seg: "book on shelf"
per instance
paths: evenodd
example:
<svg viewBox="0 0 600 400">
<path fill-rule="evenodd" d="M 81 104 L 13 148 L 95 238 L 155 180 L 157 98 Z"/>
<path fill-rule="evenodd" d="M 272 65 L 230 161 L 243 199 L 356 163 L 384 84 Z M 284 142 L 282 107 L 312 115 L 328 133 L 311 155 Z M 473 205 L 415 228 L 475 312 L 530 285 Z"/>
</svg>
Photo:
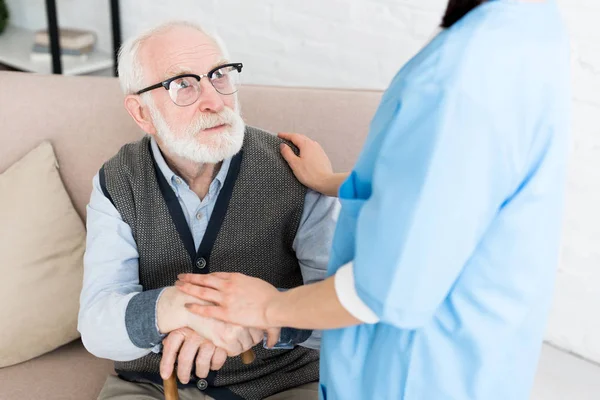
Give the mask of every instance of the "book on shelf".
<svg viewBox="0 0 600 400">
<path fill-rule="evenodd" d="M 52 58 L 52 54 L 49 52 L 45 53 L 41 52 L 30 52 L 30 60 L 34 62 L 47 62 L 45 63 L 51 62 Z M 61 54 L 61 59 L 64 63 L 64 61 L 78 61 L 82 62 L 87 61 L 89 57 L 87 53 L 83 54 Z"/>
<path fill-rule="evenodd" d="M 85 30 L 68 28 L 59 28 L 59 46 L 64 49 L 75 50 L 83 50 L 94 46 L 96 42 L 96 34 L 93 32 Z M 44 47 L 50 47 L 50 40 L 48 30 L 40 30 L 35 32 L 34 44 Z"/>
<path fill-rule="evenodd" d="M 94 49 L 94 46 L 91 46 L 84 48 L 76 50 L 77 49 L 62 48 L 61 46 L 60 51 L 61 55 L 73 55 L 77 56 L 91 53 Z M 51 49 L 47 46 L 43 46 L 35 43 L 32 49 L 32 53 L 43 53 L 41 54 L 51 53 Z"/>
</svg>

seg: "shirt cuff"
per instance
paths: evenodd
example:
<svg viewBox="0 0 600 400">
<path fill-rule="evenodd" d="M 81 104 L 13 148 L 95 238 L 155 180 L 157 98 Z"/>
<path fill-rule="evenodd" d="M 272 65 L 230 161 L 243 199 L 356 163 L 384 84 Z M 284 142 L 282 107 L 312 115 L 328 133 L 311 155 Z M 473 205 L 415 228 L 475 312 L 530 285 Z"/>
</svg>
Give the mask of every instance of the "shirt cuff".
<svg viewBox="0 0 600 400">
<path fill-rule="evenodd" d="M 163 338 L 167 335 L 160 334 L 157 323 L 156 309 L 158 300 L 164 289 L 164 288 L 141 292 L 132 297 L 128 303 L 125 315 L 125 323 L 128 335 L 133 344 L 140 348 L 148 349 L 153 348 L 162 342 Z"/>
<path fill-rule="evenodd" d="M 356 291 L 353 268 L 353 261 L 339 268 L 336 273 L 334 279 L 335 288 L 338 299 L 344 308 L 354 317 L 367 324 L 374 324 L 379 322 L 379 318 L 362 300 L 358 295 Z"/>
<path fill-rule="evenodd" d="M 293 345 L 298 345 L 304 342 L 309 339 L 313 332 L 312 330 L 308 330 L 291 328 L 282 328 L 279 341 L 282 342 L 289 343 Z"/>
</svg>

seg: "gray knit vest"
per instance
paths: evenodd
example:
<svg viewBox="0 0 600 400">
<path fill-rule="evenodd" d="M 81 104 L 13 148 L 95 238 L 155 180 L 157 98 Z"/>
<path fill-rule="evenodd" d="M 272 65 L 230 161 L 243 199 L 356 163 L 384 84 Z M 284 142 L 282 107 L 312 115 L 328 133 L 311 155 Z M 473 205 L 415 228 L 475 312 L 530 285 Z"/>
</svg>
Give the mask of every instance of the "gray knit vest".
<svg viewBox="0 0 600 400">
<path fill-rule="evenodd" d="M 200 247 L 195 250 L 192 236 L 176 196 L 155 164 L 148 137 L 123 147 L 103 168 L 105 185 L 110 199 L 132 231 L 139 253 L 139 280 L 145 291 L 173 285 L 179 273 L 239 272 L 262 279 L 279 288 L 292 288 L 303 284 L 301 272 L 292 246 L 301 218 L 306 190 L 296 179 L 279 152 L 280 139 L 256 128 L 247 127 L 242 150 L 232 160 L 226 179 L 220 192 Z M 251 365 L 244 365 L 239 357 L 229 358 L 221 370 L 210 373 L 204 393 L 217 399 L 260 399 L 319 379 L 319 351 L 298 347 L 291 350 L 266 350 L 259 345 L 254 347 L 256 359 Z M 151 353 L 145 357 L 129 362 L 115 362 L 115 369 L 120 376 L 131 381 L 161 383 L 159 372 L 160 354 Z M 193 385 L 197 380 L 196 376 L 188 385 Z"/>
</svg>

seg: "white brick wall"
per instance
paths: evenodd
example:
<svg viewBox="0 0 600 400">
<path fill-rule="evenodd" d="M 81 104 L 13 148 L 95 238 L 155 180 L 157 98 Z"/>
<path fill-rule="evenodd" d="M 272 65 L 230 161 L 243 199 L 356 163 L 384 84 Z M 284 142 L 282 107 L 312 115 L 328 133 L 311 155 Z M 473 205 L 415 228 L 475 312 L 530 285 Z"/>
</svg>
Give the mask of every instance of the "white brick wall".
<svg viewBox="0 0 600 400">
<path fill-rule="evenodd" d="M 227 43 L 233 59 L 244 61 L 244 80 L 250 83 L 302 86 L 371 88 L 384 89 L 400 65 L 416 52 L 424 41 L 433 35 L 444 0 L 312 0 L 291 1 L 271 0 L 172 0 L 168 1 L 148 0 L 121 0 L 122 25 L 124 37 L 128 37 L 147 27 L 171 18 L 195 19 L 209 29 L 217 31 Z M 108 0 L 57 0 L 60 24 L 95 29 L 99 34 L 99 46 L 108 51 L 111 47 Z M 35 28 L 46 26 L 43 2 L 8 0 L 15 24 Z"/>
<path fill-rule="evenodd" d="M 571 34 L 573 79 L 573 136 L 567 196 L 567 207 L 565 219 L 563 247 L 556 288 L 554 306 L 548 326 L 547 337 L 549 341 L 600 363 L 600 23 L 600 3 L 596 0 L 558 0 Z"/>
<path fill-rule="evenodd" d="M 142 0 L 121 0 L 122 27 L 125 38 L 167 18 L 194 18 L 208 28 L 217 30 L 226 42 L 234 59 L 245 62 L 244 78 L 247 83 L 280 85 L 384 89 L 397 69 L 406 61 L 434 34 L 446 1 L 442 0 L 309 0 L 293 1 L 271 0 Z M 547 337 L 554 344 L 600 362 L 600 171 L 600 23 L 600 2 L 596 0 L 558 0 L 572 35 L 573 53 L 574 110 L 574 133 L 563 250 L 557 285 L 554 309 L 550 319 Z M 58 0 L 60 24 L 95 29 L 99 34 L 99 46 L 110 50 L 108 0 Z M 16 24 L 32 28 L 39 28 L 45 25 L 43 1 L 7 0 Z"/>
</svg>

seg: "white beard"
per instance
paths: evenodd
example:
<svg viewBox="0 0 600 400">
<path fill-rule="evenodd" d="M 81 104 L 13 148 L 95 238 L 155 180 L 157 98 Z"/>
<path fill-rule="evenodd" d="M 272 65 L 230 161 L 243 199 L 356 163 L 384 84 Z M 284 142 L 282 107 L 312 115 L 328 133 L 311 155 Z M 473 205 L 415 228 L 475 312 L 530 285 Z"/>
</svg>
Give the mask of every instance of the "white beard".
<svg viewBox="0 0 600 400">
<path fill-rule="evenodd" d="M 194 162 L 201 163 L 215 164 L 233 156 L 239 152 L 243 144 L 245 124 L 236 106 L 236 111 L 226 107 L 220 113 L 202 113 L 181 132 L 174 132 L 150 99 L 147 104 L 158 135 L 162 142 L 172 154 Z M 218 133 L 213 133 L 206 137 L 202 137 L 202 131 L 223 124 L 229 125 Z"/>
</svg>

